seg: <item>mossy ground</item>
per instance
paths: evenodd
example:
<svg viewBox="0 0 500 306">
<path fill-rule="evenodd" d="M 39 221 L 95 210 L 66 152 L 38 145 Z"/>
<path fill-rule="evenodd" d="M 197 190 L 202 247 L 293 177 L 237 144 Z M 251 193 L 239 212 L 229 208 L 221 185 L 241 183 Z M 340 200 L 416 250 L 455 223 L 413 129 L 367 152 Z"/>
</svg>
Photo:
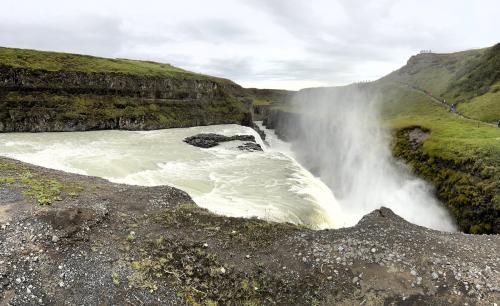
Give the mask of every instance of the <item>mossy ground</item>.
<svg viewBox="0 0 500 306">
<path fill-rule="evenodd" d="M 269 99 L 255 98 L 253 98 L 252 101 L 252 105 L 254 106 L 258 106 L 269 105 L 273 104 L 273 101 Z"/>
<path fill-rule="evenodd" d="M 320 297 L 320 285 L 326 280 L 312 274 L 308 276 L 307 281 L 285 282 L 278 274 L 269 272 L 266 267 L 269 263 L 254 260 L 253 255 L 275 246 L 279 240 L 299 232 L 302 228 L 289 224 L 270 223 L 255 219 L 231 219 L 213 214 L 193 204 L 181 204 L 176 208 L 160 214 L 147 222 L 154 222 L 160 226 L 154 234 L 140 237 L 133 241 L 126 239 L 133 249 L 139 249 L 139 255 L 130 260 L 128 264 L 133 273 L 125 279 L 131 287 L 155 292 L 163 284 L 168 283 L 178 288 L 177 295 L 184 300 L 187 305 L 234 305 L 295 304 L 293 292 L 303 292 L 305 288 L 310 287 L 310 293 L 296 298 L 308 304 Z M 237 257 L 244 261 L 238 263 L 238 259 L 229 254 L 222 256 L 220 250 L 215 251 L 212 245 L 218 245 L 229 250 L 238 250 Z M 141 231 L 142 225 L 135 225 L 134 230 Z M 176 238 L 176 233 L 182 235 L 182 239 Z M 197 232 L 196 236 L 191 236 Z"/>
<path fill-rule="evenodd" d="M 17 163 L 2 161 L 0 161 L 0 169 L 1 173 L 0 180 L 0 184 L 11 185 L 18 187 L 24 195 L 29 197 L 36 201 L 37 204 L 42 205 L 50 205 L 57 201 L 61 201 L 64 197 L 77 197 L 83 188 L 79 184 L 71 182 L 64 182 L 54 177 L 47 177 L 37 172 L 33 172 L 27 167 Z"/>
</svg>

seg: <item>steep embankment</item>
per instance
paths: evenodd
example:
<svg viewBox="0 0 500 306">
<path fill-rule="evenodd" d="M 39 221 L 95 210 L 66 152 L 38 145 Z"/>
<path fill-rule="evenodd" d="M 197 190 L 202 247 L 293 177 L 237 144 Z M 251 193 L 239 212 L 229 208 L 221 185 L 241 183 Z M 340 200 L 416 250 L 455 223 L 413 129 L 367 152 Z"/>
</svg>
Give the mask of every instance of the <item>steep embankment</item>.
<svg viewBox="0 0 500 306">
<path fill-rule="evenodd" d="M 276 224 L 254 219 L 229 218 L 212 214 L 196 206 L 185 192 L 169 187 L 144 187 L 113 184 L 104 180 L 36 167 L 0 157 L 0 303 L 12 305 L 114 304 L 123 305 L 356 305 L 491 305 L 500 299 L 500 275 L 498 257 L 500 250 L 500 236 L 475 236 L 434 231 L 408 223 L 387 209 L 377 210 L 366 216 L 354 227 L 335 230 L 315 231 L 288 224 Z"/>
<path fill-rule="evenodd" d="M 435 186 L 437 195 L 448 207 L 457 220 L 458 224 L 463 231 L 473 233 L 500 233 L 500 129 L 491 124 L 486 124 L 481 121 L 494 122 L 500 118 L 500 97 L 497 92 L 499 64 L 500 44 L 494 47 L 448 54 L 421 54 L 412 57 L 405 66 L 369 86 L 379 89 L 383 117 L 388 127 L 395 130 L 394 154 L 412 167 L 414 171 Z M 426 131 L 426 138 L 416 140 L 410 133 L 420 130 Z M 446 104 L 457 104 L 458 114 L 450 111 Z M 436 98 L 447 103 L 437 103 Z"/>
<path fill-rule="evenodd" d="M 165 64 L 132 60 L 99 58 L 81 55 L 4 48 L 0 48 L 0 131 L 6 132 L 19 131 L 37 132 L 44 131 L 68 131 L 102 129 L 153 129 L 227 123 L 237 123 L 251 126 L 252 122 L 249 106 L 243 103 L 244 90 L 238 85 L 228 80 L 194 73 Z"/>
</svg>

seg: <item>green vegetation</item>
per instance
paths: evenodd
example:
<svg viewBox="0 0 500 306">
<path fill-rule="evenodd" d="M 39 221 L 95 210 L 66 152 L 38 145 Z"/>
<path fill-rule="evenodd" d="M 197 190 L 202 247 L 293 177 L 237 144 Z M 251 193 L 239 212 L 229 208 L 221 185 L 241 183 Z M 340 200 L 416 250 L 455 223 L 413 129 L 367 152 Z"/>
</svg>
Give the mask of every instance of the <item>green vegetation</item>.
<svg viewBox="0 0 500 306">
<path fill-rule="evenodd" d="M 473 98 L 467 102 L 458 104 L 457 110 L 461 113 L 468 117 L 487 122 L 491 122 L 496 123 L 500 118 L 500 81 L 490 87 L 490 91 L 482 95 Z"/>
<path fill-rule="evenodd" d="M 449 54 L 422 54 L 414 56 L 409 60 L 407 65 L 381 79 L 381 81 L 403 82 L 428 91 L 436 96 L 441 96 L 446 92 L 455 76 L 458 71 L 463 71 L 468 64 L 473 60 L 481 56 L 485 49 L 479 49 L 453 53 Z"/>
<path fill-rule="evenodd" d="M 461 118 L 449 112 L 446 108 L 432 100 L 424 94 L 407 88 L 403 86 L 384 84 L 382 87 L 384 108 L 382 112 L 385 124 L 396 132 L 394 151 L 395 156 L 404 159 L 413 169 L 417 173 L 433 184 L 436 188 L 438 197 L 445 202 L 463 231 L 473 233 L 490 233 L 499 231 L 498 226 L 500 207 L 500 128 L 476 121 Z M 430 132 L 430 137 L 421 144 L 411 143 L 406 132 L 416 127 Z"/>
<path fill-rule="evenodd" d="M 60 201 L 63 185 L 60 181 L 53 179 L 46 179 L 38 177 L 35 178 L 31 172 L 25 172 L 21 177 L 21 183 L 25 186 L 26 190 L 24 192 L 25 195 L 33 197 L 40 205 L 47 205 L 51 204 L 56 201 Z"/>
<path fill-rule="evenodd" d="M 382 112 L 386 125 L 396 131 L 394 154 L 412 166 L 413 170 L 435 186 L 438 197 L 445 202 L 463 231 L 473 233 L 498 233 L 500 220 L 500 129 L 493 125 L 481 122 L 495 123 L 500 117 L 500 43 L 490 48 L 446 54 L 423 54 L 412 57 L 407 65 L 376 82 L 375 87 L 381 89 L 384 108 Z M 446 99 L 446 103 L 456 105 L 459 113 L 476 120 L 465 119 L 449 112 L 447 107 L 441 105 L 424 93 L 411 89 L 411 86 L 441 99 Z M 431 136 L 420 144 L 416 144 L 409 139 L 409 131 L 416 127 L 428 131 Z"/>
<path fill-rule="evenodd" d="M 17 88 L 13 82 L 7 84 L 11 87 L 0 87 L 0 129 L 5 132 L 14 131 L 62 131 L 104 129 L 154 129 L 228 123 L 250 124 L 250 104 L 245 106 L 238 98 L 246 97 L 243 89 L 229 80 L 194 73 L 177 68 L 167 64 L 123 59 L 112 59 L 81 55 L 20 49 L 0 48 L 0 65 L 9 80 L 13 79 L 30 84 L 29 88 Z M 80 72 L 85 73 L 117 73 L 121 75 L 111 81 L 98 76 L 83 76 L 75 74 L 50 75 L 42 71 Z M 4 67 L 41 70 L 35 73 L 28 72 L 19 74 Z M 154 77 L 176 80 L 165 82 L 158 82 Z"/>
<path fill-rule="evenodd" d="M 112 275 L 111 274 L 113 284 L 117 286 L 120 284 L 119 275 L 115 272 L 113 272 Z"/>
<path fill-rule="evenodd" d="M 445 99 L 448 104 L 455 104 L 459 112 L 471 118 L 484 121 L 493 122 L 500 119 L 500 43 L 492 47 L 447 54 L 422 54 L 414 56 L 409 60 L 407 65 L 380 80 L 384 83 L 404 83 L 426 91 L 441 99 Z"/>
<path fill-rule="evenodd" d="M 294 92 L 292 91 L 282 90 L 268 89 L 246 88 L 245 93 L 250 100 L 252 101 L 252 105 L 255 106 L 280 105 L 286 103 L 290 99 Z"/>
<path fill-rule="evenodd" d="M 1 159 L 0 164 L 0 170 L 4 171 L 10 176 L 0 177 L 0 185 L 3 184 L 13 185 L 21 189 L 21 190 L 24 195 L 34 199 L 39 205 L 49 205 L 61 200 L 64 196 L 75 197 L 79 195 L 83 188 L 78 184 L 70 182 L 64 182 L 56 178 L 45 177 L 40 172 L 33 172 L 27 167 L 14 162 L 9 162 Z"/>
<path fill-rule="evenodd" d="M 284 282 L 279 273 L 272 273 L 265 267 L 274 263 L 263 262 L 245 254 L 257 254 L 267 247 L 273 248 L 273 244 L 279 244 L 279 240 L 301 229 L 291 224 L 268 223 L 262 220 L 229 218 L 216 215 L 189 202 L 160 213 L 153 218 L 145 220 L 149 226 L 155 221 L 156 232 L 144 234 L 144 239 L 138 240 L 130 247 L 138 251 L 137 255 L 127 259 L 127 265 L 129 269 L 128 286 L 154 292 L 166 282 L 177 291 L 177 296 L 184 301 L 186 305 L 247 305 L 278 304 L 289 305 L 295 303 L 310 305 L 311 300 L 319 297 L 319 288 L 321 283 L 328 281 L 320 272 L 313 271 L 305 277 L 307 281 L 301 280 Z M 212 246 L 232 249 L 237 248 L 236 256 L 241 257 L 242 262 L 232 255 L 224 256 L 213 251 Z M 312 293 L 304 296 L 290 297 L 290 292 L 303 292 L 304 287 L 313 288 Z M 180 240 L 175 233 L 184 236 Z M 140 226 L 137 230 L 143 230 Z M 123 243 L 129 245 L 128 241 Z"/>
<path fill-rule="evenodd" d="M 17 49 L 0 47 L 0 65 L 10 66 L 16 68 L 22 68 L 37 69 L 49 71 L 70 71 L 90 73 L 119 73 L 146 76 L 153 76 L 188 79 L 207 79 L 222 83 L 233 83 L 229 80 L 195 73 L 175 67 L 171 65 L 149 61 L 144 61 L 125 59 L 118 59 L 104 58 L 85 55 L 41 51 L 25 49 Z"/>
<path fill-rule="evenodd" d="M 252 105 L 255 106 L 271 105 L 273 102 L 272 100 L 268 99 L 257 98 L 253 98 L 252 101 Z"/>
<path fill-rule="evenodd" d="M 189 102 L 189 109 L 186 109 L 186 102 L 182 100 L 163 101 L 151 99 L 144 99 L 106 95 L 77 94 L 69 95 L 42 93 L 31 93 L 9 92 L 0 101 L 0 108 L 5 111 L 0 113 L 0 122 L 21 122 L 38 118 L 50 118 L 49 122 L 72 126 L 79 126 L 83 130 L 93 129 L 97 126 L 105 126 L 110 129 L 117 128 L 131 128 L 154 129 L 174 127 L 183 127 L 219 123 L 241 123 L 245 121 L 248 111 L 241 102 L 229 95 L 216 98 L 210 101 Z"/>
<path fill-rule="evenodd" d="M 459 71 L 455 75 L 449 87 L 448 94 L 450 96 L 452 95 L 458 99 L 458 103 L 473 97 L 480 96 L 488 92 L 493 84 L 500 81 L 500 43 L 490 48 L 485 49 L 483 53 L 471 60 Z"/>
<path fill-rule="evenodd" d="M 6 184 L 10 185 L 15 183 L 16 181 L 17 180 L 13 177 L 0 177 L 0 184 Z"/>
</svg>

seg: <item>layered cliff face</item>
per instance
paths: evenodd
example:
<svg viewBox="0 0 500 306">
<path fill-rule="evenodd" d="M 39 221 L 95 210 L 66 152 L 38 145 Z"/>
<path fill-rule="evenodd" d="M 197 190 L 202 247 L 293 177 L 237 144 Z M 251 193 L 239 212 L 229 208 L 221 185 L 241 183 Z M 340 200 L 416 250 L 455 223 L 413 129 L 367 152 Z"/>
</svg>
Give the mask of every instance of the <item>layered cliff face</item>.
<svg viewBox="0 0 500 306">
<path fill-rule="evenodd" d="M 89 65 L 99 65 L 91 61 L 117 61 L 126 67 L 118 69 L 79 69 L 74 63 L 86 57 L 75 55 L 61 55 L 52 60 L 66 60 L 65 64 L 54 67 L 45 63 L 34 65 L 33 54 L 25 54 L 20 51 L 22 56 L 12 52 L 8 56 L 0 57 L 0 132 L 15 132 L 76 131 L 102 129 L 154 129 L 228 123 L 251 125 L 251 114 L 248 107 L 240 101 L 243 89 L 231 81 L 192 73 L 165 66 L 165 73 L 161 73 L 164 64 L 145 62 L 91 58 Z M 50 57 L 54 53 L 44 52 Z M 5 48 L 0 48 L 0 53 L 4 52 Z M 153 66 L 156 71 L 148 66 L 156 65 L 160 67 Z"/>
</svg>

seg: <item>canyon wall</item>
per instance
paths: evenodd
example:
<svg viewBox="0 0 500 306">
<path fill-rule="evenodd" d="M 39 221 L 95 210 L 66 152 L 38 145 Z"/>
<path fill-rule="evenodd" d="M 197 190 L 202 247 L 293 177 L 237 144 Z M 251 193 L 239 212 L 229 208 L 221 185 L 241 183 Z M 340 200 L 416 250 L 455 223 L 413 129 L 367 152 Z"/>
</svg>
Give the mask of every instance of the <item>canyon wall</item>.
<svg viewBox="0 0 500 306">
<path fill-rule="evenodd" d="M 0 132 L 38 132 L 61 131 L 78 131 L 102 129 L 114 129 L 143 130 L 204 125 L 233 123 L 252 126 L 250 107 L 243 102 L 244 89 L 231 81 L 203 76 L 193 77 L 138 75 L 110 72 L 50 71 L 40 69 L 18 68 L 0 65 Z"/>
</svg>

